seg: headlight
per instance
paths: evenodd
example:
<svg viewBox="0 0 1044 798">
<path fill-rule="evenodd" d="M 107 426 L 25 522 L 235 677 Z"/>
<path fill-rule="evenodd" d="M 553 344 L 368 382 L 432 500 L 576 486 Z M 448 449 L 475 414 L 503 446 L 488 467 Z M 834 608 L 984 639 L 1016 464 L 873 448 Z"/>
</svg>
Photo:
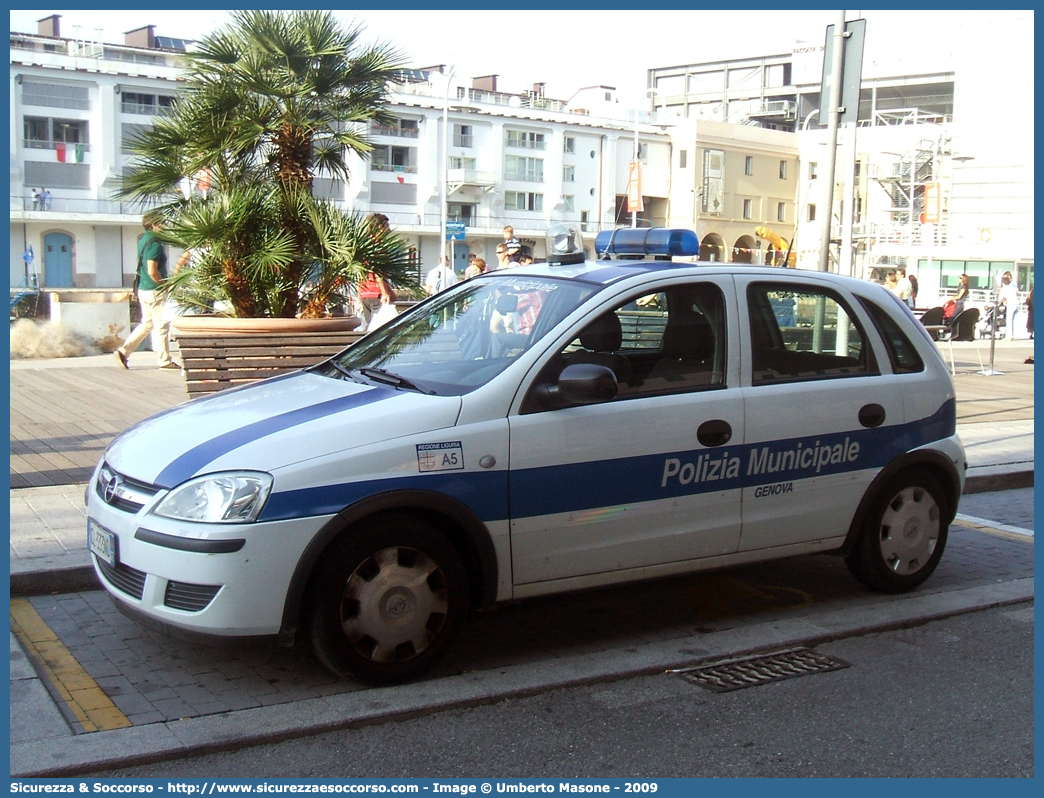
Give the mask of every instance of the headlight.
<svg viewBox="0 0 1044 798">
<path fill-rule="evenodd" d="M 272 477 L 266 473 L 256 472 L 231 472 L 208 475 L 191 480 L 173 489 L 156 507 L 152 512 L 160 516 L 182 520 L 207 523 L 247 523 L 255 521 L 265 503 L 272 486 Z"/>
</svg>

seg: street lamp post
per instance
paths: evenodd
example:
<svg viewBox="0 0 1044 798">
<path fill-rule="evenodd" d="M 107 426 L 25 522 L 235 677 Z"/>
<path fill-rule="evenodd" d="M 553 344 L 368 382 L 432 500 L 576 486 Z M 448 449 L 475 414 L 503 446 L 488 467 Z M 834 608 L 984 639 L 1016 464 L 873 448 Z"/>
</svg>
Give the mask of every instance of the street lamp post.
<svg viewBox="0 0 1044 798">
<path fill-rule="evenodd" d="M 633 157 L 629 185 L 629 197 L 635 189 L 639 192 L 637 197 L 633 198 L 631 217 L 631 228 L 637 228 L 637 207 L 640 200 L 640 192 L 641 188 L 640 179 L 639 145 L 641 103 L 647 95 L 654 95 L 658 93 L 655 88 L 651 87 L 644 91 L 640 98 L 635 111 L 635 123 Z M 636 186 L 633 181 L 638 181 Z"/>
<path fill-rule="evenodd" d="M 448 215 L 448 168 L 449 134 L 448 114 L 449 108 L 449 95 L 455 73 L 455 67 L 451 67 L 446 77 L 446 84 L 444 97 L 442 134 L 443 144 L 441 155 L 442 159 L 440 172 L 441 184 L 441 214 L 440 237 L 440 265 L 445 265 Z"/>
</svg>

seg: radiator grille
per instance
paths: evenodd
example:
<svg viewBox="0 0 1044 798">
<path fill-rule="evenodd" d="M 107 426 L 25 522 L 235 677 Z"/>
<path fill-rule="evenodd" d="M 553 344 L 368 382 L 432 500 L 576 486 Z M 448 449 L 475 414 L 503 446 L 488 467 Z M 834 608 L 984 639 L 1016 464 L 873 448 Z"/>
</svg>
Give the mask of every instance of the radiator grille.
<svg viewBox="0 0 1044 798">
<path fill-rule="evenodd" d="M 113 567 L 107 562 L 95 556 L 95 560 L 104 577 L 112 586 L 140 601 L 143 595 L 146 577 L 146 573 L 120 563 Z"/>
<path fill-rule="evenodd" d="M 164 595 L 164 605 L 170 608 L 193 612 L 199 612 L 206 608 L 220 590 L 221 585 L 204 585 L 169 581 Z"/>
</svg>

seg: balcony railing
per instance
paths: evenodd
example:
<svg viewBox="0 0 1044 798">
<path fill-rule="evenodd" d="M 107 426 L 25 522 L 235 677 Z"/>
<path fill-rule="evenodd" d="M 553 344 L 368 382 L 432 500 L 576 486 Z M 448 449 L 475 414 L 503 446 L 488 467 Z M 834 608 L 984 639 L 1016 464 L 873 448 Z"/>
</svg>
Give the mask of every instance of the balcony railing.
<svg viewBox="0 0 1044 798">
<path fill-rule="evenodd" d="M 452 168 L 447 170 L 447 181 L 452 184 L 486 186 L 496 184 L 496 176 L 495 172 L 480 171 L 472 169 L 460 168 Z"/>
<path fill-rule="evenodd" d="M 144 103 L 139 103 L 123 100 L 121 103 L 121 112 L 129 114 L 155 116 L 169 116 L 173 110 L 173 106 Z"/>
<path fill-rule="evenodd" d="M 52 195 L 49 209 L 42 208 L 39 204 L 34 208 L 32 197 L 10 196 L 10 213 L 35 212 L 47 214 L 96 214 L 133 216 L 138 218 L 153 205 L 127 201 L 123 202 L 113 200 L 97 199 L 56 197 Z"/>
<path fill-rule="evenodd" d="M 412 166 L 378 163 L 371 163 L 371 171 L 385 172 L 406 173 L 413 174 L 417 172 L 417 166 Z"/>
<path fill-rule="evenodd" d="M 37 139 L 23 139 L 23 147 L 26 149 L 46 149 L 53 150 L 58 149 L 58 145 L 64 145 L 67 149 L 72 150 L 78 147 L 85 153 L 90 151 L 90 143 L 59 142 Z"/>
<path fill-rule="evenodd" d="M 370 132 L 375 135 L 411 138 L 419 138 L 419 128 L 406 128 L 395 126 L 371 125 Z"/>
<path fill-rule="evenodd" d="M 546 150 L 546 141 L 542 140 L 537 141 L 525 139 L 523 140 L 507 138 L 505 142 L 505 146 L 510 148 L 540 150 Z"/>
</svg>

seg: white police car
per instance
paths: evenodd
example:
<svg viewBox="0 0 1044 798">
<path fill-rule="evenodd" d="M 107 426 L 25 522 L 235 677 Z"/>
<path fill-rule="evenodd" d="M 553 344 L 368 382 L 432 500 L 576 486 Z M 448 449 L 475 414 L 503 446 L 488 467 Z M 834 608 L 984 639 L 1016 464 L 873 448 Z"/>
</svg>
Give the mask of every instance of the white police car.
<svg viewBox="0 0 1044 798">
<path fill-rule="evenodd" d="M 954 386 L 935 346 L 902 302 L 876 284 L 816 272 L 671 260 L 699 251 L 691 230 L 622 230 L 597 236 L 598 261 L 584 261 L 579 231 L 561 226 L 548 236 L 552 263 L 489 273 L 436 295 L 328 361 L 303 371 L 200 399 L 145 420 L 113 440 L 88 487 L 88 536 L 97 574 L 122 609 L 170 632 L 241 638 L 277 635 L 286 643 L 305 633 L 324 665 L 370 682 L 395 682 L 416 676 L 445 650 L 471 606 L 799 554 L 838 551 L 859 580 L 882 591 L 907 591 L 929 577 L 941 557 L 964 482 L 966 462 L 957 434 Z"/>
</svg>

